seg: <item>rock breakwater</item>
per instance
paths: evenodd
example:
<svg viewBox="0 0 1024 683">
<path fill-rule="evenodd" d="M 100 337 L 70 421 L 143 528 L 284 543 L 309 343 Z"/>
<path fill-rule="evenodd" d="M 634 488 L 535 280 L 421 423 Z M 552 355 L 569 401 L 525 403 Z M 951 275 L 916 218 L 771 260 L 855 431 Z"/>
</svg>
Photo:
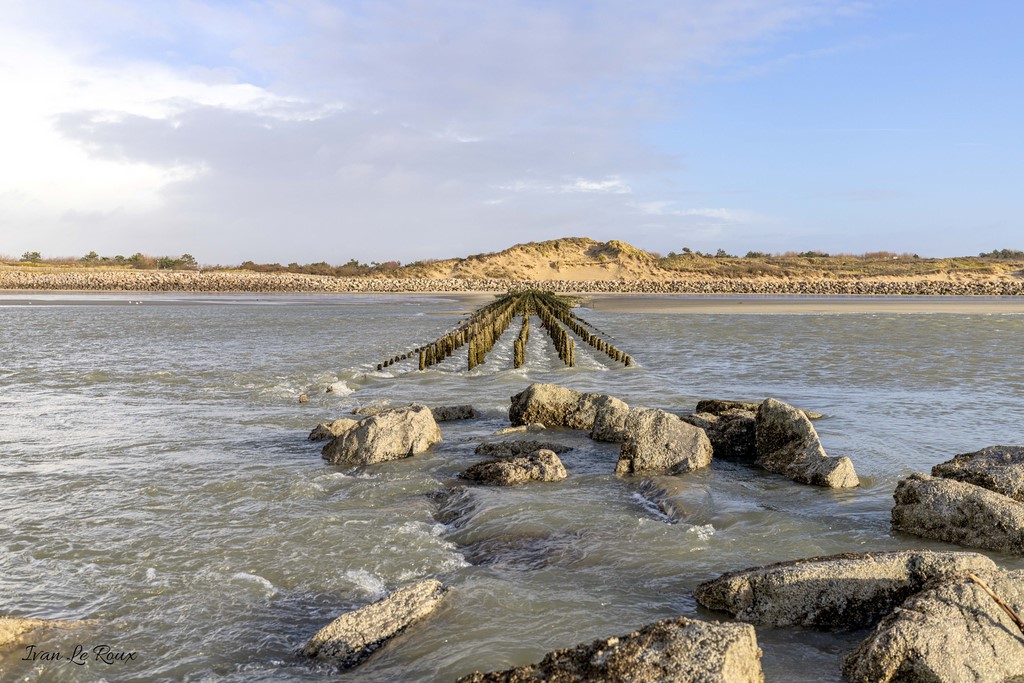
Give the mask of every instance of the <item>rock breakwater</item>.
<svg viewBox="0 0 1024 683">
<path fill-rule="evenodd" d="M 466 292 L 538 289 L 569 293 L 708 294 L 915 296 L 1024 296 L 1024 280 L 902 280 L 832 279 L 730 279 L 720 278 L 661 280 L 545 280 L 434 278 L 342 278 L 302 274 L 229 271 L 146 271 L 130 270 L 86 271 L 51 269 L 0 269 L 0 290 L 202 292 L 382 293 Z"/>
</svg>

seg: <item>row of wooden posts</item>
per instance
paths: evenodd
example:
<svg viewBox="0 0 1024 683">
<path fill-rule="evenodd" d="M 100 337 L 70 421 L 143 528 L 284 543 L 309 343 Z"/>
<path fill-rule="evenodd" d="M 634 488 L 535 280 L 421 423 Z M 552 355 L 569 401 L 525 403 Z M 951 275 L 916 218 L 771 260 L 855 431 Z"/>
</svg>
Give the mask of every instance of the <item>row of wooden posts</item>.
<svg viewBox="0 0 1024 683">
<path fill-rule="evenodd" d="M 517 315 L 523 319 L 519 334 L 513 345 L 513 364 L 517 369 L 525 364 L 527 342 L 529 338 L 531 316 L 537 316 L 553 342 L 560 359 L 568 366 L 575 366 L 575 342 L 569 331 L 594 348 L 607 354 L 611 359 L 628 367 L 633 364 L 632 357 L 592 333 L 593 326 L 572 313 L 570 300 L 550 292 L 530 290 L 518 292 L 511 292 L 480 308 L 455 328 L 430 343 L 403 354 L 397 355 L 378 364 L 376 369 L 381 370 L 404 360 L 418 357 L 420 371 L 443 361 L 463 346 L 468 345 L 468 370 L 485 363 L 485 358 Z"/>
</svg>

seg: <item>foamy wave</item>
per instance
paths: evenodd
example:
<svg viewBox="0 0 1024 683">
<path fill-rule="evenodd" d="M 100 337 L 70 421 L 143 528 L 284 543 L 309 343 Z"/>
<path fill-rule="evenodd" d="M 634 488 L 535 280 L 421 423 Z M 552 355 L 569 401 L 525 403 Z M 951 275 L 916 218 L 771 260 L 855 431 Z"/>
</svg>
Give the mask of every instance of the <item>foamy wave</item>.
<svg viewBox="0 0 1024 683">
<path fill-rule="evenodd" d="M 363 569 L 345 571 L 345 577 L 357 586 L 361 590 L 373 597 L 383 595 L 385 591 L 385 582 L 379 577 L 374 575 Z"/>
<path fill-rule="evenodd" d="M 710 523 L 705 525 L 693 525 L 686 529 L 686 533 L 695 535 L 699 540 L 704 541 L 710 540 L 715 535 L 715 529 Z"/>
<path fill-rule="evenodd" d="M 241 580 L 256 583 L 265 589 L 269 597 L 275 595 L 277 592 L 277 588 L 267 579 L 258 575 L 242 572 L 238 572 L 231 576 L 232 579 Z"/>
</svg>

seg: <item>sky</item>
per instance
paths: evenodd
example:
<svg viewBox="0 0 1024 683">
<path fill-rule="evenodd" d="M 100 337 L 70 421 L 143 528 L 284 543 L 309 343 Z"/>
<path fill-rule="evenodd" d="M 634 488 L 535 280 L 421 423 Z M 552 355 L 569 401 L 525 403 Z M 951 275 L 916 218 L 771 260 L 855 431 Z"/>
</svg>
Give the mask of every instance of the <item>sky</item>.
<svg viewBox="0 0 1024 683">
<path fill-rule="evenodd" d="M 928 256 L 970 255 L 1001 248 L 1024 249 L 1024 42 L 1024 4 L 1013 0 L 643 0 L 620 1 L 232 0 L 0 0 L 0 255 L 39 251 L 45 256 L 192 254 L 202 264 L 414 261 L 496 251 L 517 243 L 569 236 L 615 239 L 665 254 L 685 248 L 743 254 L 749 251 L 905 252 Z"/>
</svg>

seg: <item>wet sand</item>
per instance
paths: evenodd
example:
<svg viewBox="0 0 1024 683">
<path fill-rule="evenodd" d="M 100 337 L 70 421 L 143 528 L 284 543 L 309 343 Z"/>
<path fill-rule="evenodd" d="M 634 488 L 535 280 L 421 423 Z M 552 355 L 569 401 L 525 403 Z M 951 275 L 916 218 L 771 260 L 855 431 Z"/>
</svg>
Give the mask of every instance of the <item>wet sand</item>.
<svg viewBox="0 0 1024 683">
<path fill-rule="evenodd" d="M 691 313 L 714 314 L 862 314 L 866 313 L 903 314 L 1024 314 L 1024 300 L 1014 297 L 868 297 L 848 296 L 762 296 L 756 295 L 734 296 L 668 296 L 650 295 L 646 296 L 604 294 L 584 297 L 583 306 L 596 311 L 620 313 Z"/>
</svg>

